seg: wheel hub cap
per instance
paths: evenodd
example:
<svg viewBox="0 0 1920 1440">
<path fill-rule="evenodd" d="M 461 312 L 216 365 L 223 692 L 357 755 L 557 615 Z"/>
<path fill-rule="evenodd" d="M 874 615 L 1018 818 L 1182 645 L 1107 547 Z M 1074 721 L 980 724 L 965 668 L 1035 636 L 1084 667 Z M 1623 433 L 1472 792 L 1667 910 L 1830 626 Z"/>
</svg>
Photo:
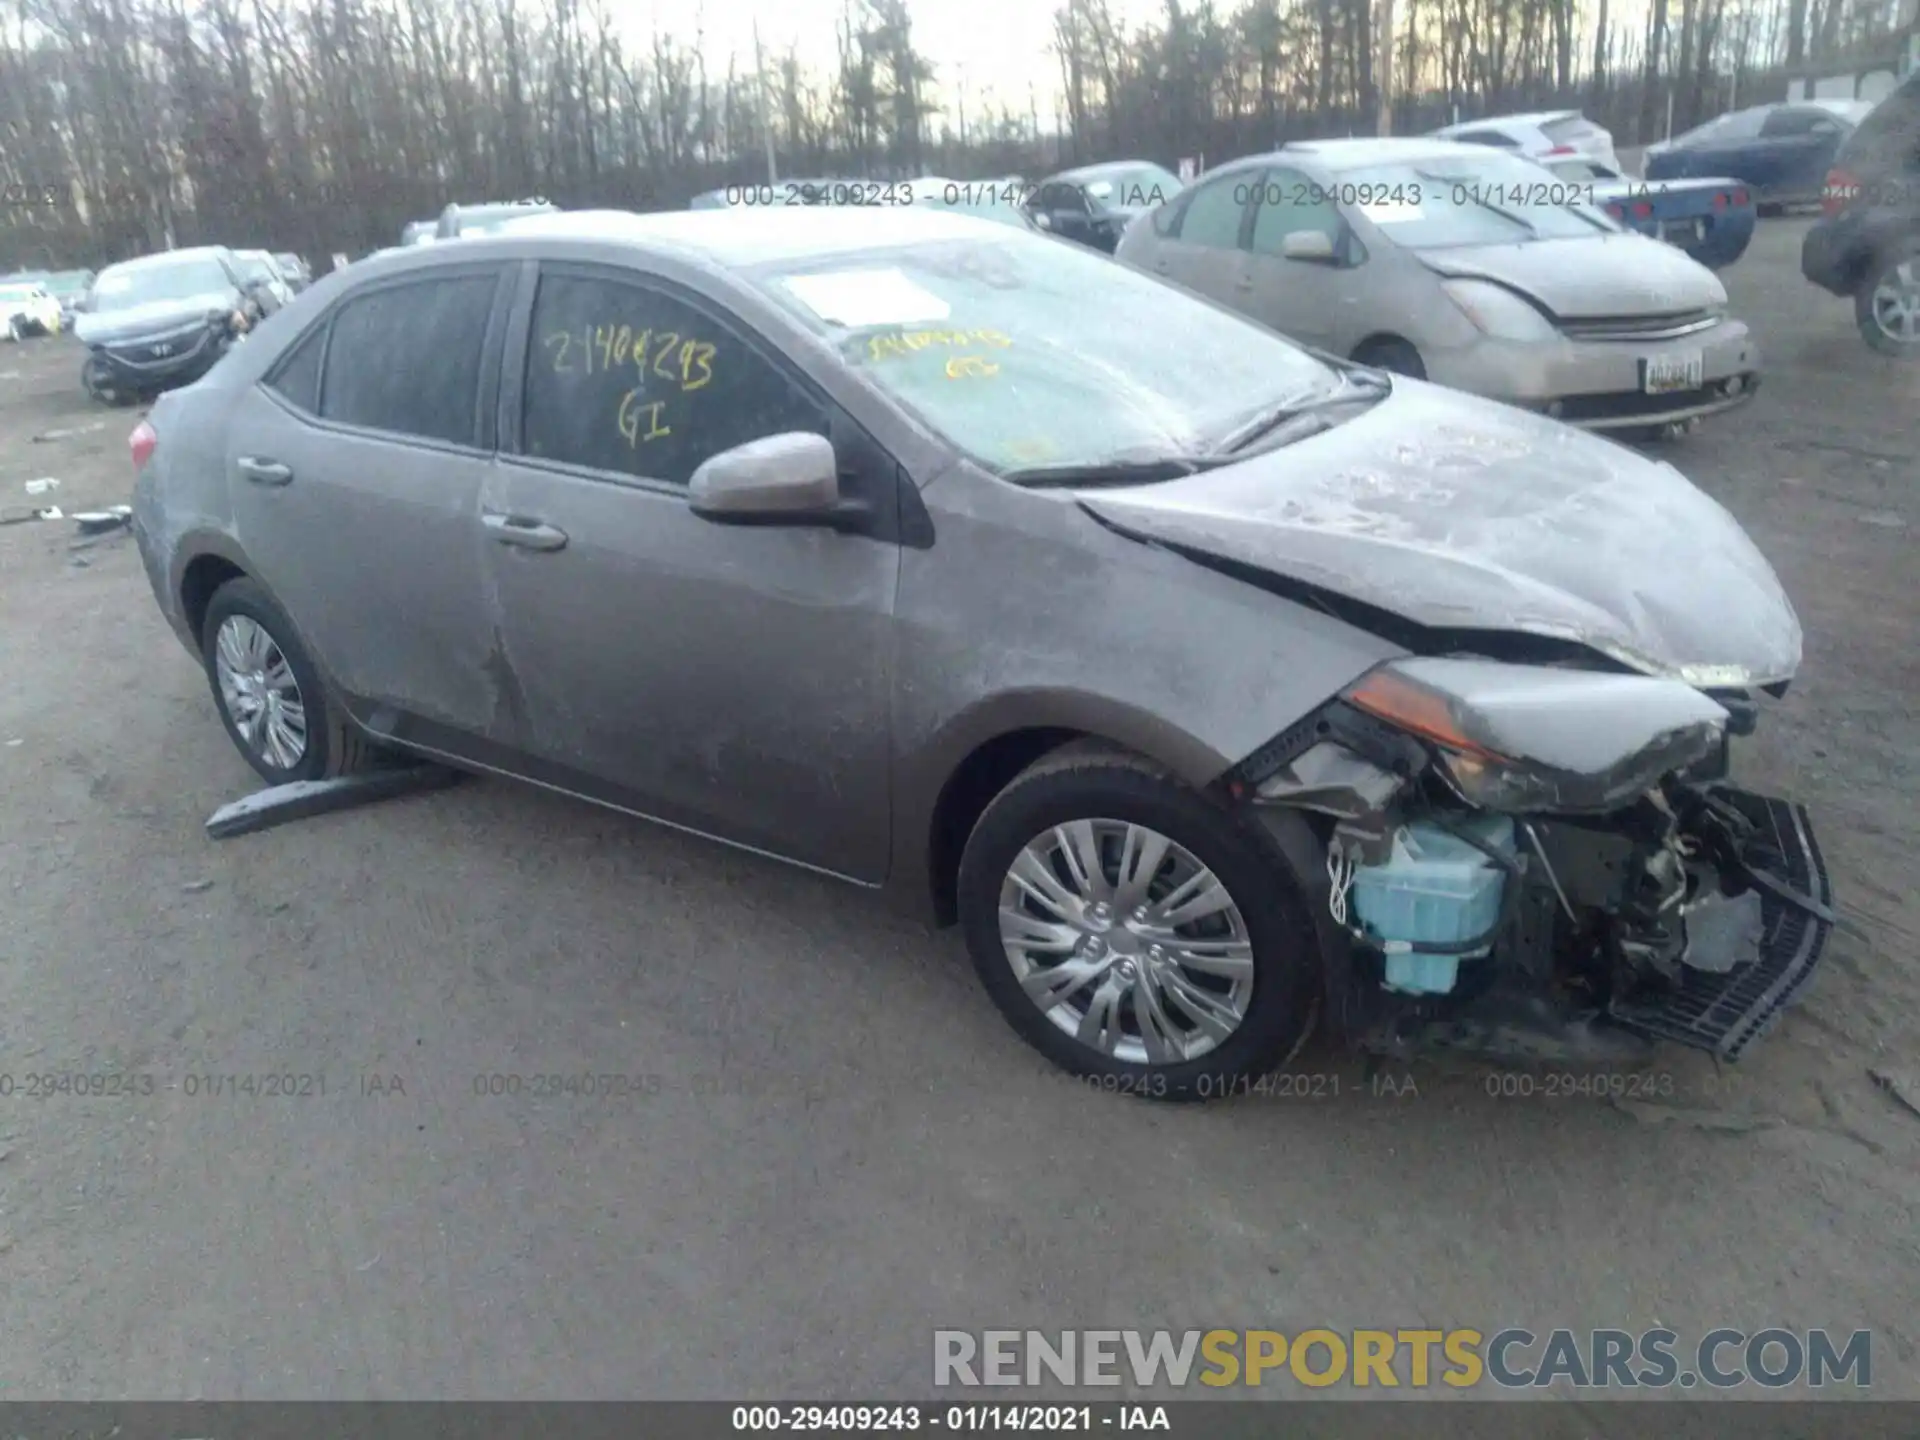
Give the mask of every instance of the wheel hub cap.
<svg viewBox="0 0 1920 1440">
<path fill-rule="evenodd" d="M 266 629 L 246 615 L 232 615 L 223 622 L 216 638 L 215 669 L 222 703 L 238 735 L 252 753 L 278 769 L 291 769 L 301 761 L 307 749 L 307 722 L 303 696 L 286 657 Z"/>
<path fill-rule="evenodd" d="M 1222 882 L 1189 851 L 1148 827 L 1110 819 L 1072 821 L 1036 836 L 1018 853 L 1003 882 L 1000 903 L 1001 936 L 1006 956 L 1025 992 L 1055 1026 L 1110 1058 L 1141 1064 L 1169 1064 L 1197 1058 L 1216 1048 L 1240 1027 L 1251 999 L 1254 979 L 1252 951 L 1244 916 Z"/>
<path fill-rule="evenodd" d="M 1872 301 L 1872 310 L 1876 325 L 1888 337 L 1902 344 L 1920 344 L 1920 261 L 1909 260 L 1893 268 L 1876 287 Z"/>
</svg>

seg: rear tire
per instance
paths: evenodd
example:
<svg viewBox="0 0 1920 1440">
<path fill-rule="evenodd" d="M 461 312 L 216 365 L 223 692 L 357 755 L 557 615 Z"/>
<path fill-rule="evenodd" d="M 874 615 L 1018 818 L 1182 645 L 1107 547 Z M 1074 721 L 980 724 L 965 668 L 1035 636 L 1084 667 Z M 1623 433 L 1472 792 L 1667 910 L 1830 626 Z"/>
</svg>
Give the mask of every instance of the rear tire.
<svg viewBox="0 0 1920 1440">
<path fill-rule="evenodd" d="M 221 586 L 208 605 L 201 636 L 204 664 L 217 709 L 231 740 L 254 769 L 272 785 L 332 777 L 374 767 L 384 755 L 342 716 L 336 715 L 321 676 L 288 617 L 257 582 L 242 575 Z"/>
<path fill-rule="evenodd" d="M 1854 297 L 1856 322 L 1865 342 L 1879 353 L 1907 360 L 1920 359 L 1920 246 L 1883 255 L 1873 263 Z"/>
<path fill-rule="evenodd" d="M 1417 350 L 1411 343 L 1398 339 L 1370 341 L 1352 356 L 1356 363 L 1367 365 L 1416 380 L 1424 380 L 1428 377 L 1423 362 Z"/>
<path fill-rule="evenodd" d="M 963 933 L 981 982 L 1014 1030 L 1056 1065 L 1100 1087 L 1156 1099 L 1184 1101 L 1226 1097 L 1290 1059 L 1311 1033 L 1323 984 L 1324 959 L 1303 886 L 1275 844 L 1257 827 L 1144 760 L 1098 744 L 1079 743 L 1042 758 L 1011 782 L 982 814 L 965 847 L 956 886 Z"/>
</svg>

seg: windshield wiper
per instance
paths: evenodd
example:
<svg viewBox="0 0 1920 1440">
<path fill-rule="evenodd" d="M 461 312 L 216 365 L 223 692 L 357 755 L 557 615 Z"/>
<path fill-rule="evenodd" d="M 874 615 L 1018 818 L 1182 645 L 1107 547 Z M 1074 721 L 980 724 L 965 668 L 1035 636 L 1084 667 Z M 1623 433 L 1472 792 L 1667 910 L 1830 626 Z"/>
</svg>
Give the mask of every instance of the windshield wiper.
<svg viewBox="0 0 1920 1440">
<path fill-rule="evenodd" d="M 1224 455 L 1235 453 L 1298 419 L 1312 417 L 1317 423 L 1312 434 L 1333 424 L 1323 413 L 1328 409 L 1365 400 L 1377 401 L 1391 392 L 1392 382 L 1385 374 L 1361 369 L 1341 371 L 1341 384 L 1335 390 L 1303 400 L 1290 400 L 1263 409 L 1230 432 L 1216 445 L 1213 454 Z"/>
<path fill-rule="evenodd" d="M 1458 189 L 1464 189 L 1468 197 L 1473 203 L 1521 228 L 1525 233 L 1534 238 L 1539 238 L 1540 232 L 1534 223 L 1503 207 L 1492 203 L 1477 194 L 1475 182 L 1445 175 L 1419 171 L 1421 177 L 1437 184 L 1451 185 Z"/>
<path fill-rule="evenodd" d="M 1029 467 L 1002 472 L 1001 478 L 1013 483 L 1032 487 L 1109 485 L 1120 486 L 1151 483 L 1185 477 L 1226 462 L 1206 456 L 1169 455 L 1161 457 L 1084 462 L 1069 462 Z"/>
</svg>

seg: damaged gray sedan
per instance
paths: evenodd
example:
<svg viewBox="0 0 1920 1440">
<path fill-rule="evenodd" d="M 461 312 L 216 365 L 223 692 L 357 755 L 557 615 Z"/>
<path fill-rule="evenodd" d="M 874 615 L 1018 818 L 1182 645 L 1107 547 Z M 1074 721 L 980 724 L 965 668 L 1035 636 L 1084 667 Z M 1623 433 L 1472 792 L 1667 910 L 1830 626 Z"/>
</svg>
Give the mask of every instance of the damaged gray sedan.
<svg viewBox="0 0 1920 1440">
<path fill-rule="evenodd" d="M 922 915 L 959 924 L 986 990 L 1019 1034 L 1061 1066 L 1124 1091 L 1176 1099 L 1224 1095 L 1288 1060 L 1318 1022 L 1375 1054 L 1449 1047 L 1502 1061 L 1631 1061 L 1660 1039 L 1737 1057 L 1812 975 L 1833 922 L 1828 881 L 1803 809 L 1729 784 L 1728 752 L 1798 669 L 1802 632 L 1771 568 L 1729 514 L 1670 467 L 1535 415 L 1308 353 L 1217 306 L 1050 239 L 951 213 L 825 210 L 552 215 L 467 243 L 388 254 L 319 281 L 200 383 L 162 398 L 134 436 L 137 535 L 160 608 L 202 666 L 230 737 L 266 780 L 315 779 L 405 753 L 524 779 L 887 892 Z"/>
</svg>

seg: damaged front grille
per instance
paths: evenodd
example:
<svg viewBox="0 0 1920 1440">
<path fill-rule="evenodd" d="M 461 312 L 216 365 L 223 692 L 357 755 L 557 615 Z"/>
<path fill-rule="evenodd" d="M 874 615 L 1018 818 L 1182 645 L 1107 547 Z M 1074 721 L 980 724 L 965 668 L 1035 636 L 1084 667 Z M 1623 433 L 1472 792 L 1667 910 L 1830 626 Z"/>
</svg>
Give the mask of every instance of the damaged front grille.
<svg viewBox="0 0 1920 1440">
<path fill-rule="evenodd" d="M 1642 342 L 1675 339 L 1704 332 L 1719 323 L 1719 316 L 1702 308 L 1650 315 L 1566 318 L 1559 321 L 1559 329 L 1568 339 L 1601 342 Z"/>
<path fill-rule="evenodd" d="M 1609 1012 L 1619 1024 L 1645 1035 L 1708 1051 L 1731 1063 L 1774 1025 L 1783 1009 L 1798 995 L 1816 971 L 1833 925 L 1764 889 L 1762 893 L 1763 936 L 1758 960 L 1723 975 L 1683 967 L 1683 981 L 1674 990 L 1645 992 L 1613 1002 Z M 1831 906 L 1831 884 L 1804 808 L 1785 801 L 1738 792 L 1720 792 L 1751 818 L 1779 857 L 1778 878 L 1826 908 Z"/>
</svg>

